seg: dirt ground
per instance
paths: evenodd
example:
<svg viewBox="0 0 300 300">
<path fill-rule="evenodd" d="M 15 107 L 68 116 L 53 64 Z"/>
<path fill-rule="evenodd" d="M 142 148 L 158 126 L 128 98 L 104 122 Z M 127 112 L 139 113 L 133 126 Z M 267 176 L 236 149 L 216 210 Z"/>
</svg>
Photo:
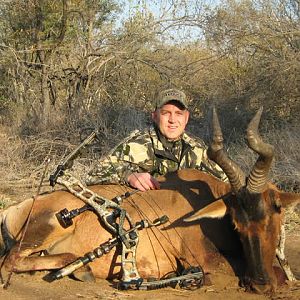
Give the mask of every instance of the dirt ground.
<svg viewBox="0 0 300 300">
<path fill-rule="evenodd" d="M 198 289 L 193 291 L 176 288 L 166 288 L 157 290 L 145 291 L 141 290 L 121 291 L 112 286 L 112 284 L 105 280 L 98 280 L 94 283 L 89 283 L 77 281 L 69 278 L 64 278 L 54 282 L 48 283 L 42 279 L 48 273 L 44 272 L 37 272 L 34 274 L 13 274 L 11 278 L 10 285 L 7 289 L 0 288 L 0 299 L 8 299 L 24 300 L 39 299 L 43 300 L 84 299 L 107 299 L 124 300 L 122 299 L 135 300 L 149 299 L 162 300 L 177 300 L 185 299 L 192 300 L 196 299 L 209 300 L 216 300 L 223 299 L 238 300 L 242 299 L 249 300 L 270 299 L 274 300 L 281 299 L 300 300 L 300 214 L 297 210 L 296 223 L 295 224 L 295 217 L 288 219 L 286 242 L 286 256 L 291 266 L 292 270 L 298 281 L 294 282 L 289 282 L 280 287 L 274 295 L 265 296 L 248 293 L 238 286 L 238 278 L 225 274 L 220 274 L 217 269 L 214 273 L 210 274 L 211 285 L 207 285 Z"/>
<path fill-rule="evenodd" d="M 279 289 L 276 294 L 269 296 L 258 295 L 245 292 L 242 288 L 239 288 L 237 278 L 223 274 L 216 273 L 211 275 L 212 285 L 203 287 L 193 291 L 179 289 L 167 288 L 149 291 L 120 291 L 112 287 L 110 283 L 104 280 L 99 280 L 94 283 L 85 283 L 66 278 L 51 283 L 45 282 L 42 278 L 46 273 L 40 272 L 33 275 L 27 274 L 14 274 L 11 279 L 11 285 L 6 289 L 0 289 L 0 299 L 27 299 L 46 299 L 44 300 L 57 299 L 114 299 L 118 300 L 129 299 L 140 300 L 144 299 L 169 300 L 189 299 L 216 300 L 222 299 L 238 300 L 243 299 L 248 300 L 271 299 L 287 299 L 296 300 L 300 299 L 300 282 L 286 284 Z M 287 251 L 289 260 L 293 270 L 298 279 L 300 279 L 300 265 L 299 261 L 300 253 L 299 244 L 300 246 L 300 235 L 291 235 L 288 239 L 287 243 L 288 247 Z"/>
</svg>

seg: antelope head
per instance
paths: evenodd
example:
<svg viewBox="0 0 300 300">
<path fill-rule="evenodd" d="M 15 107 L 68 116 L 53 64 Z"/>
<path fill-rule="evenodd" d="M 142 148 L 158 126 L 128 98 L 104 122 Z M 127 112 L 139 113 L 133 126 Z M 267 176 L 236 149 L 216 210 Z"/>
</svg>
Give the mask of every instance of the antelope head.
<svg viewBox="0 0 300 300">
<path fill-rule="evenodd" d="M 225 200 L 218 200 L 200 210 L 190 217 L 185 221 L 192 221 L 206 217 L 216 218 L 220 218 L 229 213 L 235 226 L 239 234 L 243 247 L 246 264 L 246 273 L 243 281 L 247 289 L 259 293 L 268 293 L 274 291 L 276 286 L 276 278 L 273 267 L 279 236 L 282 217 L 282 208 L 295 201 L 300 201 L 300 195 L 296 194 L 281 192 L 274 185 L 270 183 L 268 177 L 270 169 L 274 156 L 274 150 L 273 146 L 263 141 L 259 135 L 258 128 L 262 112 L 262 108 L 260 108 L 248 126 L 246 138 L 248 143 L 249 148 L 258 154 L 258 158 L 247 178 L 241 168 L 229 158 L 224 150 L 222 133 L 216 111 L 213 111 L 213 136 L 212 143 L 208 150 L 208 156 L 220 166 L 228 177 L 232 192 L 232 196 Z"/>
</svg>

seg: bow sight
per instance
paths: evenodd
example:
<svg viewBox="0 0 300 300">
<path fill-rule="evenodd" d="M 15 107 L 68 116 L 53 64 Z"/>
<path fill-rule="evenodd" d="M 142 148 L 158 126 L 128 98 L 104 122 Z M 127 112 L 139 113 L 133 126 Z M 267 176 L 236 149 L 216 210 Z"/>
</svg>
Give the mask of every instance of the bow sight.
<svg viewBox="0 0 300 300">
<path fill-rule="evenodd" d="M 80 214 L 88 210 L 93 211 L 94 209 L 89 205 L 84 205 L 84 206 L 80 208 L 74 209 L 70 211 L 66 208 L 63 209 L 57 213 L 56 214 L 57 219 L 62 227 L 65 228 L 67 228 L 73 224 L 73 223 L 72 219 L 79 215 Z"/>
</svg>

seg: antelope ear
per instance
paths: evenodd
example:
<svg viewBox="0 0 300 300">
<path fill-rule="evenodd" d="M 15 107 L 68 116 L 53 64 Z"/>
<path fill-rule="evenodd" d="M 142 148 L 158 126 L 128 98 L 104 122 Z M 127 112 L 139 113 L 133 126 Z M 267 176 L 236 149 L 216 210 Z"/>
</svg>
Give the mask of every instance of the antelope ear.
<svg viewBox="0 0 300 300">
<path fill-rule="evenodd" d="M 183 220 L 186 222 L 189 222 L 197 220 L 203 218 L 221 218 L 225 216 L 227 212 L 227 208 L 223 200 L 221 199 L 222 200 L 218 200 L 210 204 L 199 210 L 191 216 Z"/>
<path fill-rule="evenodd" d="M 295 205 L 298 203 L 300 203 L 300 195 L 299 193 L 281 192 L 279 196 L 280 197 L 280 201 L 283 208 L 287 208 L 288 206 Z"/>
</svg>

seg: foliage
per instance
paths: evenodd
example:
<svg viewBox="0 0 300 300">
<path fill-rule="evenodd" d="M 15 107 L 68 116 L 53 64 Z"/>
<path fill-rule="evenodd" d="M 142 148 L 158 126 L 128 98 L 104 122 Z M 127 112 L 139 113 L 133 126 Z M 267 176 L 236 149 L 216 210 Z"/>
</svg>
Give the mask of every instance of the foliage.
<svg viewBox="0 0 300 300">
<path fill-rule="evenodd" d="M 0 123 L 9 127 L 10 133 L 23 141 L 49 141 L 49 150 L 44 142 L 41 150 L 45 155 L 49 151 L 58 157 L 64 152 L 54 141 L 61 140 L 63 145 L 76 145 L 87 128 L 101 127 L 103 138 L 101 148 L 94 152 L 99 156 L 107 151 L 131 130 L 149 125 L 149 111 L 153 109 L 153 102 L 158 90 L 172 86 L 185 90 L 188 96 L 193 117 L 188 128 L 208 140 L 209 117 L 212 104 L 217 106 L 227 140 L 240 146 L 239 140 L 247 123 L 254 112 L 261 105 L 265 106 L 263 129 L 271 128 L 276 131 L 283 125 L 287 128 L 297 126 L 300 109 L 300 64 L 299 53 L 300 41 L 299 0 L 228 0 L 212 6 L 209 1 L 171 0 L 155 1 L 151 4 L 147 1 L 83 0 L 38 1 L 34 0 L 8 0 L 0 2 Z M 34 144 L 30 142 L 26 151 L 20 155 L 31 164 L 41 165 L 44 155 L 34 155 L 36 163 L 30 153 Z"/>
</svg>

